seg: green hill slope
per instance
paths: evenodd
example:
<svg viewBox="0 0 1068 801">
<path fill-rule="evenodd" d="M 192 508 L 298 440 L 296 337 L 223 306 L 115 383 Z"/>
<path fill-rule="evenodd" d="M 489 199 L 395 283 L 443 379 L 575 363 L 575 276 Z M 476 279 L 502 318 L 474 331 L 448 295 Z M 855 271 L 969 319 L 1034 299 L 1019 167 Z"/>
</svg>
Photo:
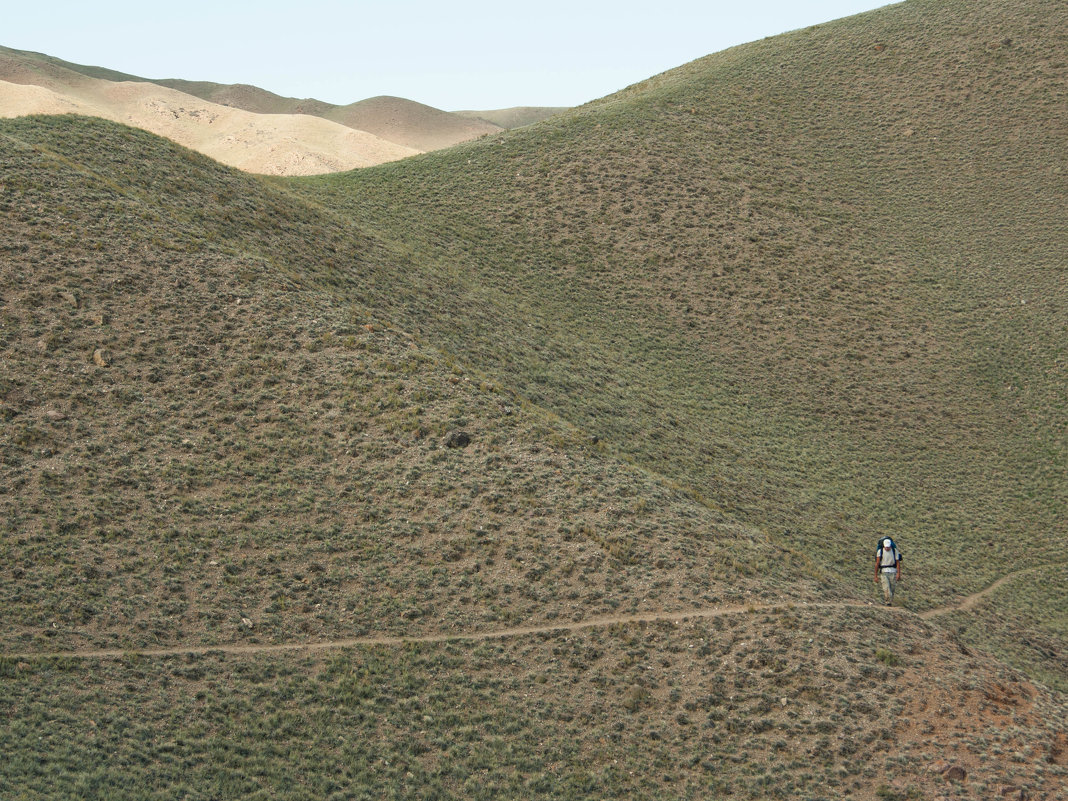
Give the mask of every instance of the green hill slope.
<svg viewBox="0 0 1068 801">
<path fill-rule="evenodd" d="M 4 125 L 5 311 L 3 554 L 16 580 L 3 585 L 6 648 L 140 647 L 249 638 L 274 642 L 310 633 L 335 639 L 359 631 L 434 632 L 609 613 L 625 604 L 629 611 L 694 608 L 708 603 L 784 597 L 784 572 L 763 536 L 695 503 L 678 489 L 603 453 L 569 423 L 537 409 L 449 355 L 384 325 L 379 311 L 341 300 L 328 286 L 344 263 L 345 284 L 412 298 L 418 286 L 389 278 L 402 257 L 246 176 L 122 127 L 70 117 L 15 120 Z M 466 448 L 449 446 L 460 431 L 472 440 Z"/>
<path fill-rule="evenodd" d="M 1058 797 L 1068 777 L 1063 558 L 1065 432 L 1060 149 L 1063 19 L 1043 4 L 909 4 L 719 54 L 554 120 L 441 154 L 327 180 L 283 181 L 248 177 L 140 131 L 77 117 L 0 121 L 0 576 L 1 797 L 495 798 L 841 798 Z M 903 609 L 868 608 L 874 532 L 893 532 L 908 554 Z M 943 107 L 950 74 L 966 82 L 977 105 Z M 1002 142 L 1004 108 L 1016 115 Z"/>
<path fill-rule="evenodd" d="M 904 546 L 919 608 L 986 586 L 1009 567 L 1050 565 L 1042 580 L 1060 581 L 1068 501 L 1065 387 L 1068 290 L 1061 254 L 1066 251 L 1064 149 L 1065 16 L 1054 3 L 918 3 L 901 5 L 717 54 L 542 125 L 451 153 L 301 184 L 306 192 L 354 217 L 357 226 L 406 242 L 427 274 L 450 271 L 468 281 L 477 314 L 418 305 L 399 311 L 405 324 L 425 332 L 601 439 L 613 451 L 689 487 L 705 502 L 802 549 L 859 591 L 876 533 L 892 533 Z M 1064 633 L 1039 625 L 1032 654 L 1066 665 Z M 1018 651 L 1020 642 L 1003 619 L 1003 648 Z M 1048 615 L 1062 619 L 1067 609 L 1057 600 Z M 1015 615 L 1009 599 L 992 616 Z"/>
</svg>

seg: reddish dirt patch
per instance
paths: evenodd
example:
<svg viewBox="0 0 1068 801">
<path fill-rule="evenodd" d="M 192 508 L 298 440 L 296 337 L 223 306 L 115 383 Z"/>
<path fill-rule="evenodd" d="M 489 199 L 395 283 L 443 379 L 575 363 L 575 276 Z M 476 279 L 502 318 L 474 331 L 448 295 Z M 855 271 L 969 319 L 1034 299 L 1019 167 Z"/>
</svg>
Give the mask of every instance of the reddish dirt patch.
<svg viewBox="0 0 1068 801">
<path fill-rule="evenodd" d="M 1061 732 L 1054 736 L 1048 755 L 1048 762 L 1062 766 L 1068 765 L 1068 733 Z"/>
</svg>

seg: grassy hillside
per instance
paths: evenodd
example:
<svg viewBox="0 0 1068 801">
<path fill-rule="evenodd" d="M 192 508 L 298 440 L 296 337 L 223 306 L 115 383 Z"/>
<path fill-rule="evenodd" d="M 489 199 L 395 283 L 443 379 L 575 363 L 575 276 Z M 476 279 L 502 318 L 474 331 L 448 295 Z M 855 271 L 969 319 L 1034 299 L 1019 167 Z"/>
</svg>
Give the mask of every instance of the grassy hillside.
<svg viewBox="0 0 1068 801">
<path fill-rule="evenodd" d="M 502 109 L 477 111 L 477 110 L 452 112 L 458 115 L 477 120 L 484 120 L 506 129 L 511 129 L 533 124 L 565 111 L 568 107 L 530 107 L 524 106 Z"/>
<path fill-rule="evenodd" d="M 301 183 L 303 191 L 353 218 L 357 230 L 373 230 L 413 248 L 413 262 L 430 275 L 450 273 L 468 282 L 477 316 L 420 305 L 400 310 L 404 324 L 425 332 L 589 432 L 618 454 L 687 486 L 705 502 L 817 557 L 819 563 L 861 591 L 875 534 L 891 533 L 904 545 L 918 609 L 981 588 L 1011 568 L 1064 563 L 1068 458 L 1066 394 L 1068 312 L 1063 138 L 1066 22 L 1055 3 L 909 3 L 710 56 L 573 112 L 503 138 L 387 167 Z M 1068 666 L 1064 638 L 1033 631 L 1044 657 Z M 1008 598 L 998 612 L 1027 627 Z M 1045 612 L 1067 615 L 1063 592 Z M 999 648 L 1019 650 L 1018 637 L 1008 637 Z"/>
<path fill-rule="evenodd" d="M 148 134 L 94 119 L 33 118 L 0 122 L 0 618 L 0 795 L 6 798 L 987 798 L 1058 798 L 1068 781 L 1064 556 L 1064 307 L 1061 149 L 1064 21 L 1051 3 L 911 3 L 713 56 L 542 124 L 394 166 L 316 181 L 270 181 L 241 174 Z M 876 530 L 895 534 L 909 558 L 902 609 L 871 608 L 870 556 Z M 958 82 L 974 102 L 949 104 Z"/>
<path fill-rule="evenodd" d="M 847 614 L 783 610 L 722 617 L 678 625 L 623 626 L 483 642 L 344 649 L 316 654 L 137 656 L 91 663 L 65 659 L 6 664 L 0 676 L 0 705 L 19 712 L 0 727 L 6 758 L 0 789 L 7 798 L 435 798 L 642 799 L 665 798 L 814 799 L 1059 798 L 1068 774 L 1068 738 L 1063 727 L 1066 704 L 980 656 L 965 657 L 939 628 L 861 610 Z M 940 774 L 947 764 L 966 770 L 964 781 L 948 780 Z"/>
<path fill-rule="evenodd" d="M 102 67 L 74 64 L 52 56 L 32 51 L 26 51 L 0 46 L 0 58 L 7 62 L 21 64 L 27 69 L 27 78 L 30 71 L 47 76 L 55 76 L 66 80 L 71 72 L 97 79 L 113 81 L 141 81 L 145 79 Z"/>
<path fill-rule="evenodd" d="M 373 288 L 402 258 L 256 181 L 142 133 L 70 116 L 19 120 L 4 127 L 5 291 L 3 405 L 3 557 L 15 580 L 3 584 L 7 650 L 93 646 L 130 647 L 233 640 L 280 641 L 308 635 L 335 638 L 363 632 L 466 630 L 484 625 L 633 611 L 783 597 L 783 569 L 763 536 L 695 503 L 678 488 L 605 454 L 569 423 L 544 412 L 446 354 L 387 326 L 378 312 L 304 285 L 328 279 L 343 262 L 352 283 Z M 449 447 L 450 435 L 463 431 L 472 441 L 465 447 Z M 399 281 L 393 291 L 410 298 L 415 288 Z"/>
</svg>

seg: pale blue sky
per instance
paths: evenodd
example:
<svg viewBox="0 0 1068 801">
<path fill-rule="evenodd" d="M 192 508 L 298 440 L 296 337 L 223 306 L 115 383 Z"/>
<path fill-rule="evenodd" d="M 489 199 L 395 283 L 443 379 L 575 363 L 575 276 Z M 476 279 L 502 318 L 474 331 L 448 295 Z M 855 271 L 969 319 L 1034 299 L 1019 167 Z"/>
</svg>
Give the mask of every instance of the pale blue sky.
<svg viewBox="0 0 1068 801">
<path fill-rule="evenodd" d="M 330 0 L 235 2 L 196 0 L 166 3 L 126 0 L 39 0 L 8 4 L 0 18 L 0 45 L 45 53 L 74 63 L 97 65 L 149 78 L 179 78 L 253 84 L 285 96 L 308 97 L 343 104 L 378 95 L 396 95 L 448 110 L 500 108 L 523 105 L 571 106 L 604 96 L 650 76 L 727 47 L 884 6 L 887 0 L 664 0 L 640 4 L 619 0 L 538 0 L 522 3 L 506 0 L 414 0 L 410 2 L 338 2 Z"/>
</svg>

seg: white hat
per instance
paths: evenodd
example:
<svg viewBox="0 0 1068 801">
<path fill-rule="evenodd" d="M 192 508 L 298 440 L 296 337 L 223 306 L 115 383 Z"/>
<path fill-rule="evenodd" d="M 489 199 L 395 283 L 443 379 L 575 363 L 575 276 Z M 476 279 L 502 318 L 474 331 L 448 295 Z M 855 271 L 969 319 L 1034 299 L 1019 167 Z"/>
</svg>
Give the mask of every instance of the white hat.
<svg viewBox="0 0 1068 801">
<path fill-rule="evenodd" d="M 882 544 L 884 548 L 888 548 L 892 547 L 892 543 L 891 539 L 887 538 L 883 540 Z"/>
</svg>

